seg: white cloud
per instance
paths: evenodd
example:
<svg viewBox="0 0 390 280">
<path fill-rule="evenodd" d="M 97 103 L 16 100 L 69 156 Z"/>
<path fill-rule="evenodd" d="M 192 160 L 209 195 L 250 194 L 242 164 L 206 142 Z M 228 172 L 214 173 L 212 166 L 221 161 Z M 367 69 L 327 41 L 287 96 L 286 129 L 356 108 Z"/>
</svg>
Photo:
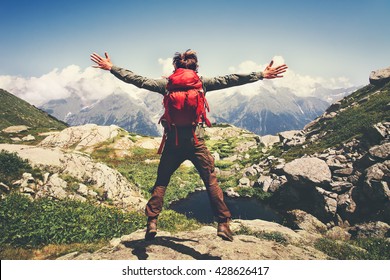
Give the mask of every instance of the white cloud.
<svg viewBox="0 0 390 280">
<path fill-rule="evenodd" d="M 163 76 L 167 76 L 171 75 L 174 69 L 172 62 L 172 58 L 168 58 L 164 59 L 160 58 L 159 57 L 158 62 L 161 66 L 162 64 L 162 68 Z"/>
<path fill-rule="evenodd" d="M 322 87 L 329 89 L 346 88 L 354 85 L 345 77 L 338 77 L 327 79 L 320 77 L 313 77 L 306 75 L 302 75 L 295 73 L 293 70 L 289 69 L 282 75 L 285 77 L 271 80 L 265 80 L 261 83 L 250 84 L 233 90 L 245 95 L 252 95 L 258 93 L 260 87 L 274 93 L 276 87 L 284 87 L 289 89 L 293 93 L 299 96 L 312 96 L 317 88 Z M 255 71 L 263 71 L 269 63 L 261 64 L 251 61 L 244 61 L 236 67 L 234 66 L 229 67 L 230 73 L 249 73 Z M 287 63 L 282 56 L 274 56 L 272 60 L 274 61 L 273 66 L 274 67 Z"/>
<path fill-rule="evenodd" d="M 50 100 L 69 97 L 73 92 L 86 100 L 100 99 L 105 97 L 118 90 L 124 91 L 134 98 L 142 100 L 145 90 L 139 89 L 132 85 L 124 83 L 108 72 L 103 70 L 90 67 L 83 70 L 78 66 L 71 65 L 61 70 L 55 69 L 48 73 L 39 77 L 31 77 L 27 78 L 11 76 L 0 76 L 0 87 L 16 95 L 34 105 L 38 106 Z M 321 87 L 330 89 L 343 88 L 353 86 L 346 77 L 338 77 L 327 79 L 298 74 L 289 68 L 282 79 L 266 80 L 259 83 L 254 83 L 225 90 L 225 94 L 229 95 L 238 92 L 245 95 L 253 95 L 265 90 L 272 92 L 276 92 L 275 88 L 282 87 L 288 88 L 290 92 L 294 93 L 299 96 L 309 96 L 314 94 L 316 88 Z M 232 73 L 247 73 L 255 71 L 262 71 L 269 63 L 262 64 L 252 61 L 244 61 L 237 66 L 233 66 L 228 69 Z M 162 68 L 163 76 L 168 76 L 173 72 L 172 58 L 161 59 L 161 57 L 158 61 Z M 283 57 L 279 56 L 273 57 L 275 67 L 284 63 Z"/>
<path fill-rule="evenodd" d="M 41 105 L 49 100 L 65 98 L 69 97 L 72 93 L 77 95 L 86 100 L 100 99 L 105 97 L 120 89 L 136 97 L 141 90 L 131 85 L 122 82 L 106 71 L 90 67 L 83 70 L 81 70 L 79 66 L 71 65 L 61 70 L 55 69 L 40 77 L 31 77 L 27 78 L 8 76 L 0 76 L 0 87 L 37 106 Z"/>
<path fill-rule="evenodd" d="M 281 56 L 274 56 L 272 60 L 273 62 L 273 67 L 275 67 L 285 64 L 284 58 Z"/>
</svg>

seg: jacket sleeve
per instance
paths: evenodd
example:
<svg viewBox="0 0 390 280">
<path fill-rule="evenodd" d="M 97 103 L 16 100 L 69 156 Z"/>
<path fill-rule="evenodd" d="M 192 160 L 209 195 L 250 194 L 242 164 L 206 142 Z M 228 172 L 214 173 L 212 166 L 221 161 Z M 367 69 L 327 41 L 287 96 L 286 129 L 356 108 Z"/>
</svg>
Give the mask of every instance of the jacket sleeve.
<svg viewBox="0 0 390 280">
<path fill-rule="evenodd" d="M 153 79 L 141 76 L 136 74 L 129 70 L 115 66 L 114 65 L 110 71 L 110 72 L 119 79 L 127 83 L 133 84 L 134 86 L 152 91 L 157 92 L 161 94 L 165 94 L 166 90 L 167 80 L 165 79 Z"/>
<path fill-rule="evenodd" d="M 253 72 L 249 74 L 231 74 L 223 76 L 214 77 L 212 78 L 202 77 L 203 85 L 206 91 L 209 91 L 223 89 L 236 86 L 243 85 L 248 83 L 252 83 L 263 79 L 263 75 L 262 72 Z"/>
</svg>

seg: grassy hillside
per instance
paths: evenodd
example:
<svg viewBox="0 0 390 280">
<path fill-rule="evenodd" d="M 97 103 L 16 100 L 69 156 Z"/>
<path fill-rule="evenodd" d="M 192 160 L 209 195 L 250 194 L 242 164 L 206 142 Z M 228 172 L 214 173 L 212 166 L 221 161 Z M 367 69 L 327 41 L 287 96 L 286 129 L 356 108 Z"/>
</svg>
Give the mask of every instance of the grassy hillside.
<svg viewBox="0 0 390 280">
<path fill-rule="evenodd" d="M 39 133 L 54 130 L 61 130 L 67 127 L 67 124 L 59 120 L 38 109 L 34 106 L 23 100 L 4 90 L 0 89 L 0 143 L 4 143 L 11 142 L 10 137 L 17 137 L 21 138 L 29 134 L 37 137 Z M 29 131 L 24 133 L 11 135 L 1 132 L 5 127 L 23 125 L 30 127 Z"/>
<path fill-rule="evenodd" d="M 377 144 L 379 140 L 378 135 L 374 130 L 373 125 L 382 122 L 390 122 L 390 82 L 382 87 L 368 85 L 358 90 L 341 100 L 341 105 L 335 117 L 331 119 L 321 118 L 318 121 L 309 131 L 316 131 L 319 136 L 318 140 L 311 143 L 305 143 L 304 150 L 300 145 L 289 150 L 285 155 L 288 159 L 293 159 L 301 156 L 304 154 L 310 154 L 315 152 L 319 152 L 331 147 L 336 147 L 354 138 L 359 139 L 367 147 Z"/>
</svg>

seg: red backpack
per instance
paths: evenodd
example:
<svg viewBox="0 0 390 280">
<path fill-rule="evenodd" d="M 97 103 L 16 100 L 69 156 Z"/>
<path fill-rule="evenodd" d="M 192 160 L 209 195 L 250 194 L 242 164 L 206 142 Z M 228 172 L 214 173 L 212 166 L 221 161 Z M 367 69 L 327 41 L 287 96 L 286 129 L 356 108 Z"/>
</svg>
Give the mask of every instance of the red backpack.
<svg viewBox="0 0 390 280">
<path fill-rule="evenodd" d="M 194 139 L 196 144 L 198 143 L 195 133 L 196 124 L 204 122 L 209 128 L 211 124 L 206 115 L 206 108 L 208 112 L 209 110 L 208 104 L 204 94 L 202 82 L 196 72 L 190 69 L 178 68 L 168 79 L 167 92 L 164 96 L 163 102 L 165 110 L 159 122 L 165 122 L 165 129 L 162 142 L 158 153 L 161 153 L 165 143 L 167 130 L 171 130 L 173 127 L 176 131 L 176 145 L 178 145 L 178 138 L 177 127 L 192 127 Z"/>
</svg>

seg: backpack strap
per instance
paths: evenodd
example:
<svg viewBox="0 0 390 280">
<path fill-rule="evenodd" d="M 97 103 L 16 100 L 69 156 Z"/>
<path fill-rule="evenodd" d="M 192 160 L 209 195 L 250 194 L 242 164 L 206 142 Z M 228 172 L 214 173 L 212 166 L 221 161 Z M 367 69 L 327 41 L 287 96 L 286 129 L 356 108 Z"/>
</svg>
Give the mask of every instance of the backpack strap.
<svg viewBox="0 0 390 280">
<path fill-rule="evenodd" d="M 165 146 L 165 145 L 167 138 L 167 134 L 164 128 L 164 132 L 163 137 L 158 150 L 157 154 L 161 154 Z"/>
</svg>

